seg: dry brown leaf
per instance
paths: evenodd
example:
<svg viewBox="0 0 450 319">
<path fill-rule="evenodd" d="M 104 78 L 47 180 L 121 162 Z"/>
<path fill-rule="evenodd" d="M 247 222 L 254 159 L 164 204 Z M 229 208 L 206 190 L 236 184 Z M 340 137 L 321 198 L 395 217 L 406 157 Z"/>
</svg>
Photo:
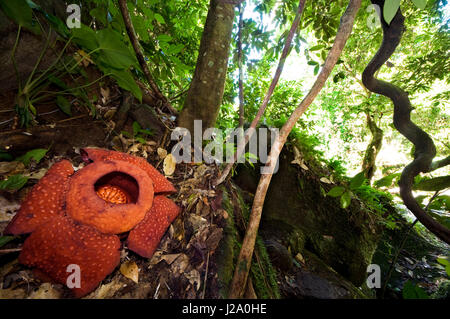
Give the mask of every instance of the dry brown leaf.
<svg viewBox="0 0 450 319">
<path fill-rule="evenodd" d="M 161 256 L 160 260 L 162 260 L 166 261 L 166 263 L 170 265 L 182 254 L 178 253 L 180 254 L 169 254 L 162 256 Z"/>
<path fill-rule="evenodd" d="M 57 299 L 61 298 L 62 294 L 60 290 L 56 289 L 52 284 L 48 283 L 42 283 L 37 291 L 33 291 L 28 298 L 29 299 Z"/>
<path fill-rule="evenodd" d="M 160 159 L 164 159 L 167 155 L 168 154 L 167 150 L 166 150 L 162 148 L 158 148 L 157 151 L 157 153 Z"/>
<path fill-rule="evenodd" d="M 165 157 L 163 165 L 163 170 L 166 176 L 168 176 L 172 175 L 175 171 L 176 165 L 176 161 L 175 157 L 171 154 L 169 154 Z"/>
<path fill-rule="evenodd" d="M 24 176 L 28 176 L 31 179 L 35 179 L 39 180 L 40 179 L 47 173 L 48 169 L 46 168 L 41 168 L 41 169 L 35 172 L 32 172 L 28 174 L 24 174 Z"/>
<path fill-rule="evenodd" d="M 135 153 L 139 152 L 142 144 L 138 143 L 136 143 L 132 145 L 127 151 L 127 153 Z"/>
<path fill-rule="evenodd" d="M 20 207 L 20 202 L 18 201 L 13 201 L 11 202 L 4 197 L 0 195 L 0 222 L 8 222 L 12 219 L 13 215 L 13 213 L 17 211 Z"/>
<path fill-rule="evenodd" d="M 200 229 L 208 226 L 208 221 L 204 218 L 198 215 L 194 214 L 190 214 L 188 217 L 188 220 L 191 225 L 192 225 L 194 232 L 196 232 Z"/>
<path fill-rule="evenodd" d="M 126 277 L 132 280 L 133 282 L 138 283 L 139 277 L 139 269 L 135 262 L 131 261 L 127 261 L 120 266 L 120 272 Z"/>
<path fill-rule="evenodd" d="M 75 60 L 77 60 L 77 62 L 80 62 L 82 57 L 83 59 L 82 64 L 86 67 L 90 64 L 95 64 L 88 54 L 83 50 L 78 50 L 76 53 L 78 54 L 78 58 L 77 59 L 77 55 L 74 55 Z"/>
<path fill-rule="evenodd" d="M 299 262 L 303 264 L 305 264 L 305 261 L 302 255 L 300 254 L 302 253 L 297 253 L 297 256 L 296 254 L 295 259 Z"/>
<path fill-rule="evenodd" d="M 182 253 L 183 254 L 179 254 L 179 257 L 174 260 L 175 261 L 171 263 L 171 269 L 174 274 L 183 274 L 190 264 L 188 256 Z"/>
<path fill-rule="evenodd" d="M 102 285 L 99 287 L 93 292 L 87 296 L 86 295 L 86 299 L 101 299 L 112 298 L 116 292 L 123 288 L 123 283 L 120 282 L 119 277 L 120 276 L 116 276 L 110 283 Z"/>
<path fill-rule="evenodd" d="M 109 86 L 108 88 L 107 86 L 104 90 L 104 88 L 100 88 L 101 93 L 102 97 L 102 101 L 104 105 L 109 98 L 110 92 Z"/>
<path fill-rule="evenodd" d="M 331 184 L 333 183 L 328 179 L 329 178 L 323 177 L 319 179 L 321 180 L 320 181 L 324 183 Z"/>
<path fill-rule="evenodd" d="M 103 119 L 110 120 L 111 120 L 116 113 L 117 111 L 117 109 L 111 109 L 109 110 L 105 113 L 103 117 L 105 118 Z"/>
<path fill-rule="evenodd" d="M 21 162 L 14 161 L 10 162 L 0 162 L 0 174 L 4 174 L 13 175 L 22 173 L 25 169 L 25 167 L 23 163 Z"/>
<path fill-rule="evenodd" d="M 200 273 L 195 269 L 194 269 L 189 272 L 184 274 L 184 275 L 189 281 L 192 286 L 198 291 L 200 287 L 201 281 Z"/>
</svg>

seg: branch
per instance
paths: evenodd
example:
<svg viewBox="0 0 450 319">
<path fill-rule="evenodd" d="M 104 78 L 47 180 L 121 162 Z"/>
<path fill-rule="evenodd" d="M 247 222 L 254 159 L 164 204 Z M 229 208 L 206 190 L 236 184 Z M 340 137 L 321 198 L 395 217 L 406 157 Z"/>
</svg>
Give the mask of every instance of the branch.
<svg viewBox="0 0 450 319">
<path fill-rule="evenodd" d="M 249 129 L 248 129 L 243 142 L 238 144 L 237 150 L 235 154 L 232 162 L 228 164 L 224 170 L 221 175 L 214 183 L 215 186 L 221 184 L 226 178 L 229 174 L 234 164 L 237 160 L 243 153 L 248 142 L 254 133 L 255 129 L 261 118 L 264 113 L 270 99 L 278 82 L 284 67 L 284 64 L 288 55 L 290 51 L 292 41 L 300 22 L 306 0 L 300 0 L 296 15 L 289 32 L 285 42 L 284 48 L 281 56 L 273 79 L 262 103 L 260 107 L 256 116 L 252 122 Z"/>
<path fill-rule="evenodd" d="M 152 77 L 139 44 L 130 16 L 127 6 L 127 0 L 119 0 L 119 5 L 127 32 L 135 52 L 136 56 L 150 86 L 155 94 L 164 104 L 167 108 L 173 115 L 178 113 L 173 107 L 166 97 L 163 95 L 155 82 Z"/>
<path fill-rule="evenodd" d="M 445 158 L 440 160 L 434 161 L 432 163 L 429 171 L 433 171 L 446 166 L 449 165 L 450 165 L 450 156 L 448 156 Z"/>
<path fill-rule="evenodd" d="M 372 92 L 383 95 L 391 99 L 394 105 L 394 125 L 397 130 L 410 141 L 414 144 L 415 148 L 414 160 L 404 168 L 399 182 L 400 194 L 405 205 L 416 217 L 424 226 L 442 240 L 450 244 L 450 229 L 441 224 L 428 215 L 420 206 L 415 199 L 412 193 L 412 186 L 414 183 L 414 179 L 420 172 L 430 172 L 432 161 L 436 154 L 436 149 L 432 139 L 429 135 L 411 121 L 410 114 L 412 110 L 412 106 L 407 93 L 400 88 L 388 82 L 376 79 L 374 75 L 395 51 L 400 42 L 403 33 L 405 29 L 404 24 L 404 17 L 399 9 L 389 26 L 382 17 L 383 40 L 379 49 L 374 57 L 367 66 L 362 75 L 362 79 L 365 86 Z M 372 0 L 372 3 L 378 5 L 383 9 L 384 0 Z"/>
<path fill-rule="evenodd" d="M 243 289 L 247 280 L 259 225 L 263 206 L 265 198 L 280 152 L 286 141 L 289 134 L 296 123 L 301 116 L 311 104 L 322 88 L 332 71 L 341 54 L 346 42 L 350 35 L 353 27 L 355 17 L 361 5 L 361 0 L 351 0 L 341 19 L 341 22 L 335 40 L 322 69 L 310 91 L 297 108 L 296 108 L 282 128 L 271 149 L 266 166 L 268 173 L 262 174 L 256 191 L 248 226 L 240 252 L 231 285 L 229 298 L 240 298 L 243 294 Z"/>
</svg>

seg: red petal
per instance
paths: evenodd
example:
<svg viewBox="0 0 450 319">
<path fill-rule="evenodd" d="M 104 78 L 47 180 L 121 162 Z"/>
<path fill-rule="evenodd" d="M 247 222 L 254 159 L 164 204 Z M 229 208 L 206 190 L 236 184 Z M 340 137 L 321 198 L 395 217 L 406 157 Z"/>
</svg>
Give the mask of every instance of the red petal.
<svg viewBox="0 0 450 319">
<path fill-rule="evenodd" d="M 130 230 L 143 220 L 147 211 L 151 208 L 153 199 L 153 186 L 152 181 L 144 170 L 128 162 L 117 160 L 108 160 L 95 162 L 78 171 L 72 176 L 66 198 L 66 213 L 75 220 L 86 225 L 92 226 L 103 233 L 114 234 L 125 232 Z M 122 183 L 122 178 L 106 179 L 113 186 L 125 187 L 124 190 L 131 195 L 135 196 L 137 201 L 125 204 L 114 204 L 106 201 L 99 197 L 96 191 L 95 186 L 97 182 L 102 180 L 112 174 L 122 174 L 135 180 L 138 184 L 138 188 L 128 189 L 126 183 Z M 121 181 L 120 185 L 115 185 L 113 181 Z M 131 194 L 137 190 L 139 194 Z"/>
<path fill-rule="evenodd" d="M 66 160 L 55 163 L 33 188 L 23 202 L 18 212 L 3 233 L 17 235 L 33 232 L 39 226 L 57 216 L 63 215 L 65 196 L 68 186 L 68 180 L 74 171 L 70 162 Z"/>
<path fill-rule="evenodd" d="M 38 271 L 43 274 L 42 278 L 46 276 L 59 283 L 65 285 L 72 282 L 74 271 L 67 271 L 69 265 L 78 265 L 80 270 L 80 288 L 71 288 L 72 291 L 77 298 L 85 295 L 95 289 L 104 278 L 113 271 L 120 261 L 120 242 L 118 237 L 114 235 L 105 235 L 88 226 L 78 224 L 66 217 L 55 217 L 52 221 L 40 227 L 33 232 L 25 242 L 19 257 L 19 262 L 30 267 L 36 267 Z"/>
<path fill-rule="evenodd" d="M 162 237 L 169 226 L 176 217 L 177 217 L 181 210 L 172 200 L 160 195 L 155 197 L 153 201 L 153 205 L 149 212 L 145 216 L 143 221 L 138 224 L 130 233 L 128 239 L 128 248 L 134 251 L 144 257 L 150 258 L 153 254 L 159 244 Z"/>
<path fill-rule="evenodd" d="M 154 185 L 154 193 L 173 193 L 177 191 L 172 184 L 154 167 L 150 164 L 143 158 L 134 156 L 124 153 L 102 149 L 88 148 L 82 149 L 83 160 L 87 161 L 91 160 L 92 161 L 117 160 L 128 161 L 126 162 L 132 163 L 147 172 L 147 173 L 153 181 Z"/>
</svg>

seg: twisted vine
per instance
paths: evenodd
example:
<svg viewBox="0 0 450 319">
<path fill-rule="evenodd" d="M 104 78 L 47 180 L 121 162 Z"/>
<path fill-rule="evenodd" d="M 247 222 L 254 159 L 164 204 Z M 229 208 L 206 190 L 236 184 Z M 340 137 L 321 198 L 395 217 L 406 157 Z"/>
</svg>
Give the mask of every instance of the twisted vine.
<svg viewBox="0 0 450 319">
<path fill-rule="evenodd" d="M 411 121 L 410 115 L 412 108 L 407 92 L 389 82 L 376 79 L 374 75 L 391 56 L 394 52 L 399 44 L 403 33 L 405 29 L 404 22 L 404 17 L 399 9 L 389 26 L 382 16 L 381 21 L 383 32 L 383 41 L 378 51 L 363 72 L 362 77 L 363 84 L 372 92 L 383 95 L 391 99 L 394 105 L 394 115 L 393 120 L 395 128 L 404 136 L 415 145 L 414 160 L 403 169 L 399 183 L 401 198 L 406 206 L 424 226 L 442 240 L 450 244 L 450 229 L 439 223 L 430 216 L 422 209 L 413 196 L 412 191 L 412 187 L 415 177 L 422 172 L 425 173 L 432 170 L 432 161 L 436 154 L 436 149 L 432 139 L 429 135 Z M 371 0 L 372 3 L 383 8 L 385 0 Z"/>
</svg>

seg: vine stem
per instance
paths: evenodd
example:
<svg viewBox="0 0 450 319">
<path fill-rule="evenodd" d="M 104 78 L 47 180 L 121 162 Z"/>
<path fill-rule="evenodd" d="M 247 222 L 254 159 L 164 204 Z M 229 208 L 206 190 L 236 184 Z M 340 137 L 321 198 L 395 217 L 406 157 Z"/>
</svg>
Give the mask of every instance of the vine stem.
<svg viewBox="0 0 450 319">
<path fill-rule="evenodd" d="M 250 267 L 264 202 L 267 191 L 280 153 L 286 141 L 289 134 L 296 123 L 301 116 L 312 103 L 321 90 L 336 64 L 351 33 L 356 15 L 361 5 L 361 0 L 350 0 L 349 4 L 345 12 L 341 18 L 341 22 L 334 42 L 321 71 L 311 89 L 283 126 L 270 151 L 266 165 L 266 173 L 262 174 L 255 194 L 247 230 L 243 242 L 236 265 L 234 274 L 231 284 L 229 298 L 242 298 Z"/>
<path fill-rule="evenodd" d="M 171 104 L 168 99 L 164 96 L 155 82 L 151 74 L 146 62 L 138 41 L 134 27 L 131 21 L 131 19 L 127 5 L 127 0 L 118 0 L 119 5 L 127 32 L 135 52 L 137 58 L 144 74 L 146 77 L 149 84 L 153 91 L 157 96 L 164 104 L 167 108 L 173 115 L 178 113 Z"/>
<path fill-rule="evenodd" d="M 383 95 L 391 99 L 394 105 L 394 113 L 393 120 L 395 128 L 404 136 L 415 145 L 414 160 L 404 168 L 399 181 L 400 195 L 405 205 L 426 228 L 446 243 L 450 244 L 450 229 L 441 224 L 427 214 L 420 206 L 415 199 L 412 192 L 412 187 L 414 183 L 414 178 L 421 173 L 430 172 L 433 168 L 433 163 L 432 161 L 436 154 L 436 149 L 433 141 L 428 134 L 411 121 L 410 114 L 412 110 L 412 106 L 407 93 L 399 87 L 391 83 L 377 79 L 374 74 L 385 64 L 395 51 L 400 42 L 403 33 L 405 29 L 404 22 L 404 17 L 399 8 L 391 23 L 387 24 L 383 17 L 380 17 L 383 31 L 383 41 L 378 51 L 362 73 L 362 80 L 365 86 L 372 92 Z M 383 8 L 386 0 L 372 0 L 372 3 L 377 5 Z"/>
</svg>

